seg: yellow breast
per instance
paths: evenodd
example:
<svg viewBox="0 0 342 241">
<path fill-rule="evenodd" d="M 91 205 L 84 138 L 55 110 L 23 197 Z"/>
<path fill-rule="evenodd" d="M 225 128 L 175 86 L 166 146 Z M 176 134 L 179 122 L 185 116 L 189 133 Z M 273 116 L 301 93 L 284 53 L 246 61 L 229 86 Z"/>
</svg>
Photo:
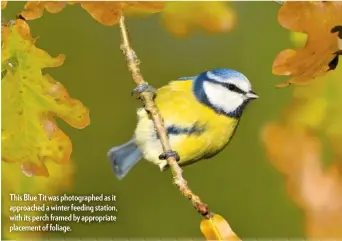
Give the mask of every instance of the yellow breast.
<svg viewBox="0 0 342 241">
<path fill-rule="evenodd" d="M 219 115 L 212 109 L 198 102 L 191 89 L 192 85 L 192 81 L 174 81 L 158 90 L 155 102 L 164 120 L 166 128 L 169 128 L 170 133 L 169 138 L 172 149 L 178 152 L 181 158 L 180 165 L 186 165 L 203 158 L 211 157 L 223 149 L 233 135 L 238 123 L 237 119 L 228 117 L 224 115 Z M 135 134 L 137 143 L 143 154 L 144 158 L 160 166 L 167 163 L 164 161 L 160 161 L 158 157 L 162 152 L 162 148 L 155 134 L 153 124 L 144 110 L 140 109 L 138 113 L 139 119 Z"/>
</svg>

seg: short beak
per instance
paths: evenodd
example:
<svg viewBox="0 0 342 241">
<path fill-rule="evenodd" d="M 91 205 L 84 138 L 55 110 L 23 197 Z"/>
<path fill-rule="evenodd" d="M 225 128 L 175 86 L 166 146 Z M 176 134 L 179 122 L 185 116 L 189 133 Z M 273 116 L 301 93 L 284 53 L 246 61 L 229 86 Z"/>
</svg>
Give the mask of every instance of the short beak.
<svg viewBox="0 0 342 241">
<path fill-rule="evenodd" d="M 260 97 L 253 91 L 249 91 L 246 95 L 247 98 L 250 99 L 256 99 Z"/>
</svg>

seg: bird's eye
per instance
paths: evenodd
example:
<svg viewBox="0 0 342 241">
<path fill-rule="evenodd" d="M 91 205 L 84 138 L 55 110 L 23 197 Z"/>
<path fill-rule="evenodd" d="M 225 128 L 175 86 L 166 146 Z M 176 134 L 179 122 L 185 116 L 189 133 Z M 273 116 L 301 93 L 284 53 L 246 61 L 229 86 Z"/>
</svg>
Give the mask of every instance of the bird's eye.
<svg viewBox="0 0 342 241">
<path fill-rule="evenodd" d="M 236 91 L 237 89 L 237 87 L 233 84 L 228 84 L 227 87 L 230 91 Z"/>
</svg>

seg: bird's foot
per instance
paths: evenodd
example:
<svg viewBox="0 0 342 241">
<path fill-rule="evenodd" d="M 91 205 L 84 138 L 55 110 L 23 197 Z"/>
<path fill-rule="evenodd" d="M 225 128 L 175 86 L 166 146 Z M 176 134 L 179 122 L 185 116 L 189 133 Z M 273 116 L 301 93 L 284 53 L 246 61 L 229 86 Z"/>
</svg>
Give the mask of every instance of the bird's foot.
<svg viewBox="0 0 342 241">
<path fill-rule="evenodd" d="M 180 159 L 180 158 L 177 152 L 173 151 L 167 151 L 165 152 L 160 155 L 159 154 L 159 159 L 162 160 L 166 160 L 170 157 L 176 158 L 174 159 L 178 162 Z"/>
<path fill-rule="evenodd" d="M 156 89 L 152 86 L 146 83 L 147 84 L 140 84 L 134 89 L 133 90 L 131 93 L 132 97 L 134 93 L 135 94 L 139 94 L 139 95 L 144 92 L 148 92 L 152 93 L 155 98 L 156 93 Z"/>
</svg>

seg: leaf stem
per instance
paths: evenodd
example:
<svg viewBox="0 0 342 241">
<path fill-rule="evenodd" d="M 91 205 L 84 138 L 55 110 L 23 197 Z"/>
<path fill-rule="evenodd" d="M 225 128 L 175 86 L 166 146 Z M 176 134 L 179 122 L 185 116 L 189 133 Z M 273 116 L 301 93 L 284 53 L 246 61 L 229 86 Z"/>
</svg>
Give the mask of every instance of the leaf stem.
<svg viewBox="0 0 342 241">
<path fill-rule="evenodd" d="M 187 181 L 183 178 L 182 174 L 183 170 L 179 166 L 175 158 L 169 157 L 167 161 L 172 173 L 173 177 L 173 182 L 178 188 L 181 193 L 190 200 L 192 204 L 199 213 L 206 219 L 210 219 L 211 215 L 207 204 L 203 203 L 199 197 L 193 193 L 187 184 Z M 127 64 L 129 69 L 132 73 L 132 76 L 137 85 L 144 84 L 148 84 L 144 80 L 138 66 L 139 65 L 139 61 L 134 51 L 131 46 L 129 39 L 127 27 L 126 28 L 124 16 L 122 16 L 119 22 L 122 40 L 121 48 L 126 58 Z M 170 145 L 164 124 L 163 120 L 153 100 L 153 94 L 148 92 L 142 92 L 140 96 L 144 104 L 146 111 L 150 114 L 159 137 L 164 151 L 171 151 Z"/>
</svg>

